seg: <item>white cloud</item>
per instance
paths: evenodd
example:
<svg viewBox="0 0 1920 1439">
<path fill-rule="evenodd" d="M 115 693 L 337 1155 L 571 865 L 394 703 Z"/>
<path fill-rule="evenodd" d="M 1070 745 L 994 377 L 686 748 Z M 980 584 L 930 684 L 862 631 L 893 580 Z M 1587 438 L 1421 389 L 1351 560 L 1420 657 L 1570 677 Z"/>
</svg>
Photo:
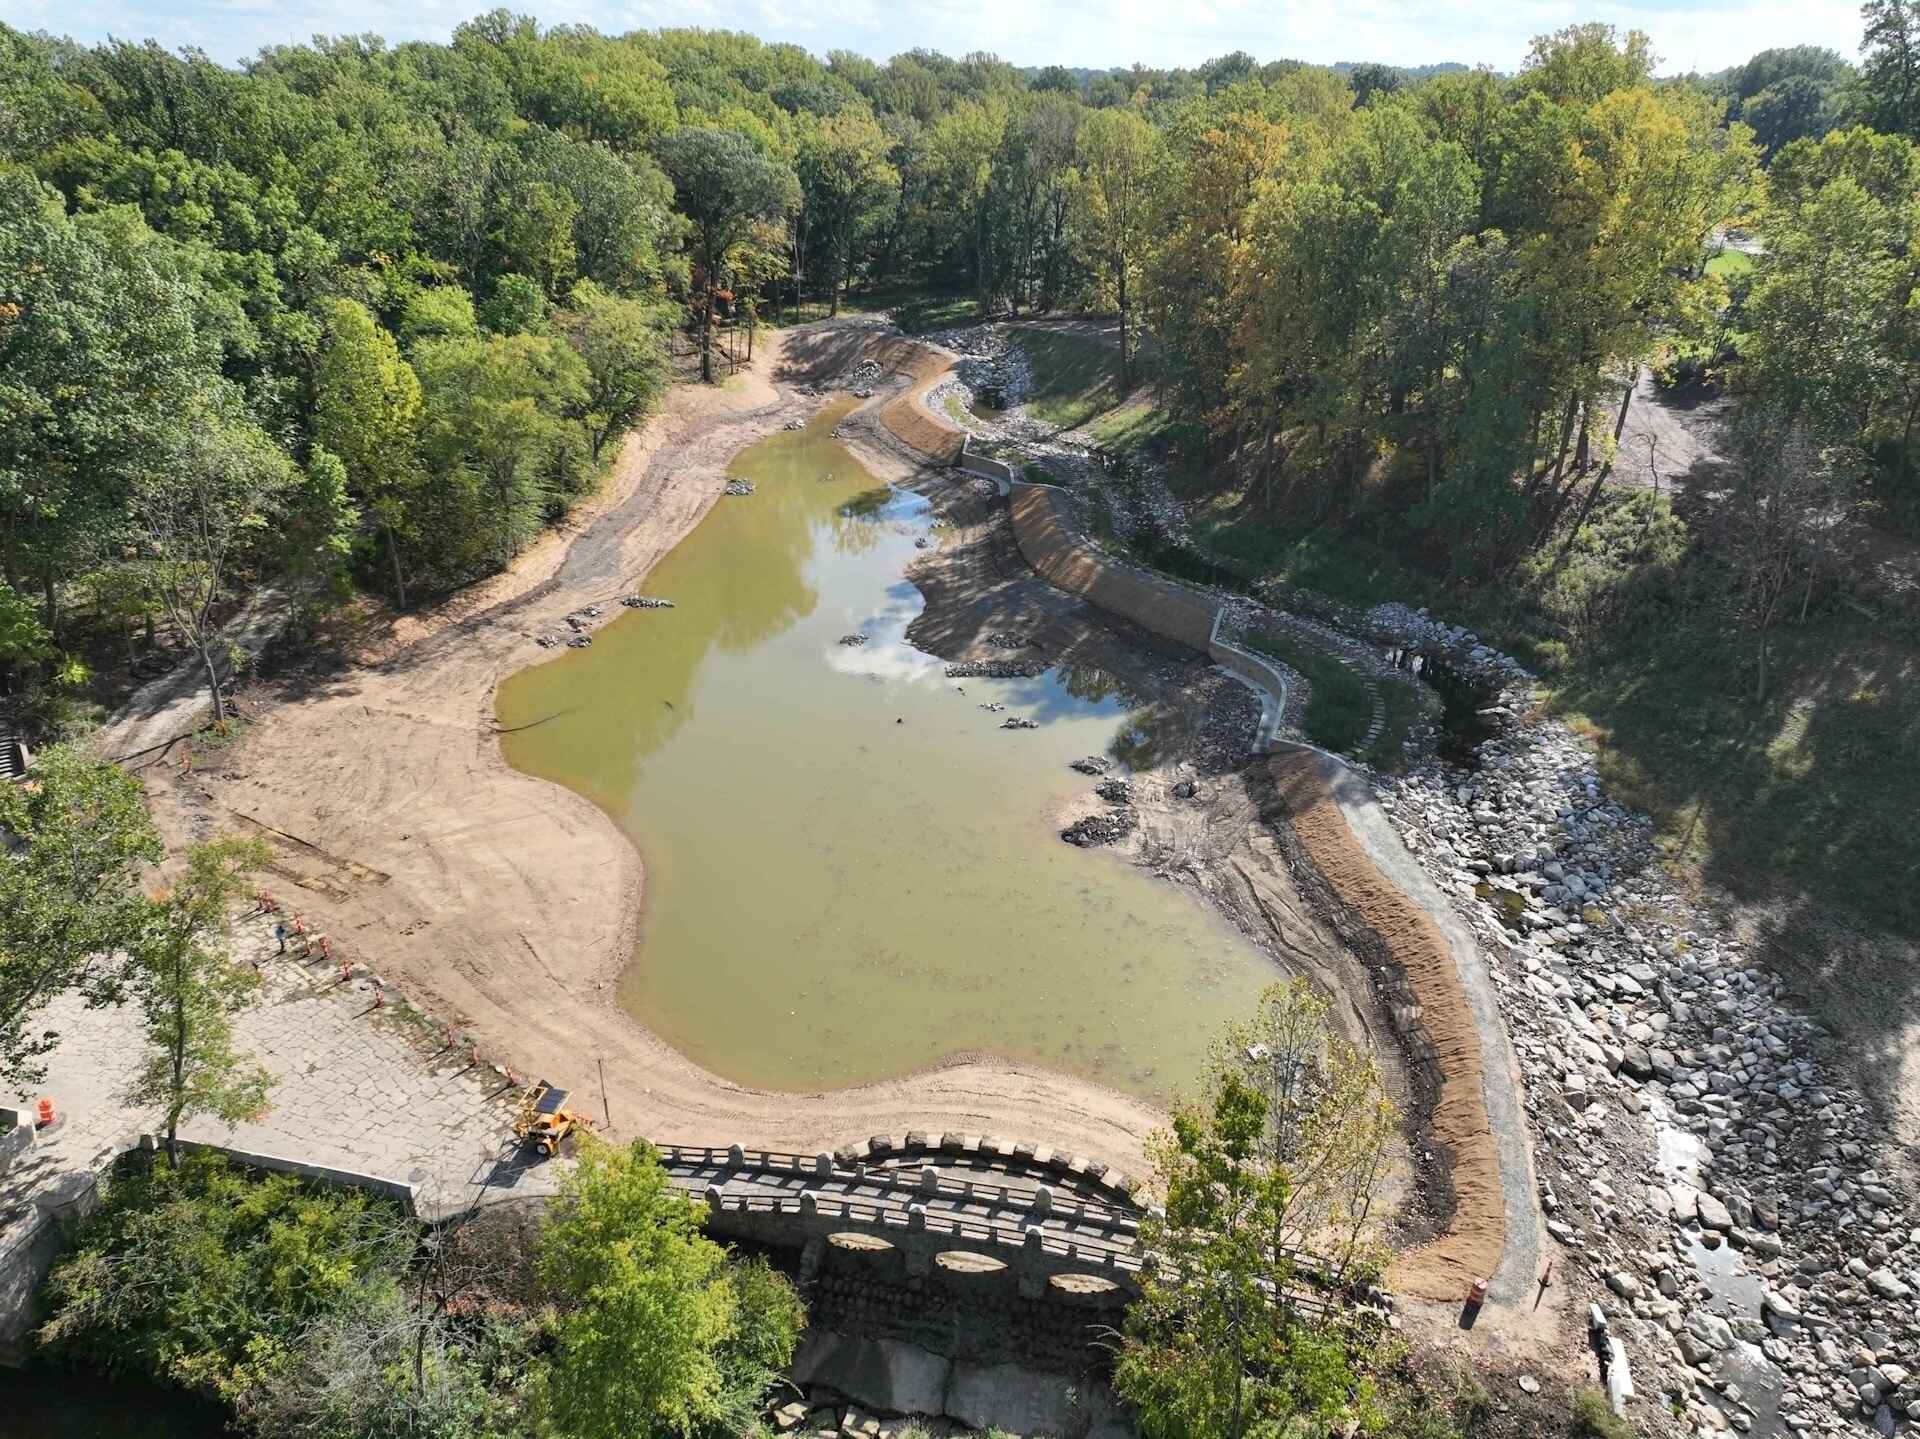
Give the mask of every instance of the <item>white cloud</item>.
<svg viewBox="0 0 1920 1439">
<path fill-rule="evenodd" d="M 1020 64 L 1187 66 L 1241 48 L 1261 59 L 1375 60 L 1408 65 L 1451 60 L 1513 70 L 1533 35 L 1589 18 L 1649 32 L 1667 71 L 1721 69 L 1769 46 L 1814 43 L 1854 54 L 1860 29 L 1856 0 L 1741 0 L 1680 6 L 1673 0 L 1636 4 L 1613 0 L 1497 0 L 1318 0 L 1310 4 L 1246 0 L 1197 0 L 1171 7 L 1162 0 L 1114 0 L 1097 6 L 1049 0 L 845 0 L 829 5 L 789 0 L 522 0 L 545 23 L 590 23 L 610 33 L 674 24 L 734 28 L 824 51 L 842 47 L 881 58 L 917 46 L 958 54 L 985 49 Z M 484 8 L 484 0 L 420 0 L 404 9 L 363 0 L 177 0 L 163 7 L 145 0 L 0 0 L 0 18 L 22 29 L 45 29 L 91 42 L 111 35 L 202 47 L 220 60 L 240 60 L 265 45 L 303 41 L 312 35 L 373 31 L 394 39 L 445 39 L 459 22 Z"/>
</svg>

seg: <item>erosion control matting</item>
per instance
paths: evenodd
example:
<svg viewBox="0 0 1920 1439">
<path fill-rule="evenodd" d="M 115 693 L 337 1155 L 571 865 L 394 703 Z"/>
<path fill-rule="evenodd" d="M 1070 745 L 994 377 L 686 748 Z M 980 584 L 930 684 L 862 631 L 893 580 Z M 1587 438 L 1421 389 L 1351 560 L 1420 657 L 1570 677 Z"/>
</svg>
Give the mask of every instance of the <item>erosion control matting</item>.
<svg viewBox="0 0 1920 1439">
<path fill-rule="evenodd" d="M 909 389 L 884 403 L 879 410 L 880 421 L 897 440 L 936 463 L 951 464 L 958 460 L 964 438 L 961 430 L 935 417 L 925 405 L 926 394 L 954 367 L 954 356 L 896 335 L 876 339 L 866 356 L 910 379 Z"/>
<path fill-rule="evenodd" d="M 1273 758 L 1269 768 L 1302 849 L 1355 919 L 1375 933 L 1403 975 L 1420 1009 L 1417 1027 L 1407 1039 L 1432 1065 L 1437 1077 L 1430 1141 L 1447 1151 L 1454 1202 L 1450 1224 L 1432 1241 L 1401 1256 L 1389 1270 L 1388 1282 L 1396 1292 L 1431 1300 L 1464 1299 L 1476 1279 L 1491 1279 L 1500 1263 L 1506 1239 L 1505 1207 L 1497 1153 L 1484 1100 L 1482 1047 L 1461 977 L 1445 936 L 1426 912 L 1385 877 L 1370 859 L 1334 799 L 1325 768 L 1332 762 L 1317 754 L 1300 750 Z"/>
</svg>

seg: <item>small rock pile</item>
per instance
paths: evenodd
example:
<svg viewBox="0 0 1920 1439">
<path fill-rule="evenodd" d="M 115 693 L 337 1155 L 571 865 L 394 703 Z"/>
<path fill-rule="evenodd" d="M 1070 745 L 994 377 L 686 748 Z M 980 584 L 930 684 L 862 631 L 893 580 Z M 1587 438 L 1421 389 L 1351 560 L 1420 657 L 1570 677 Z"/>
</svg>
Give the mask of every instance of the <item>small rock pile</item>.
<svg viewBox="0 0 1920 1439">
<path fill-rule="evenodd" d="M 1081 847 L 1094 847 L 1113 843 L 1123 839 L 1138 826 L 1137 814 L 1130 808 L 1116 808 L 1105 812 L 1086 816 L 1062 831 L 1061 838 L 1068 843 Z"/>
<path fill-rule="evenodd" d="M 945 673 L 948 678 L 1033 678 L 1045 672 L 1047 665 L 1037 661 L 994 660 L 957 662 L 946 666 Z"/>
<path fill-rule="evenodd" d="M 1099 756 L 1088 756 L 1071 762 L 1069 767 L 1078 772 L 1089 775 L 1105 775 L 1110 767 L 1109 760 Z"/>
<path fill-rule="evenodd" d="M 1038 722 L 1017 716 L 1010 716 L 1002 722 L 1000 728 L 1008 730 L 1031 730 L 1039 728 Z"/>
<path fill-rule="evenodd" d="M 1131 804 L 1133 798 L 1131 782 L 1121 777 L 1109 777 L 1095 787 L 1095 793 L 1102 799 L 1111 804 L 1126 806 Z"/>
<path fill-rule="evenodd" d="M 853 632 L 841 636 L 838 642 L 841 646 L 854 647 L 862 646 L 867 643 L 869 637 L 863 633 Z"/>
<path fill-rule="evenodd" d="M 729 479 L 724 488 L 724 493 L 729 496 L 740 497 L 749 496 L 755 493 L 755 487 L 752 482 L 742 479 Z"/>
<path fill-rule="evenodd" d="M 624 597 L 621 602 L 625 607 L 640 609 L 670 609 L 674 607 L 673 601 L 657 597 L 635 594 Z"/>
<path fill-rule="evenodd" d="M 1532 677 L 1517 661 L 1482 643 L 1475 634 L 1459 626 L 1451 626 L 1432 617 L 1426 608 L 1414 609 L 1395 603 L 1378 605 L 1367 612 L 1362 623 L 1369 634 L 1383 643 L 1440 657 L 1460 678 L 1492 687 L 1524 682 Z"/>
<path fill-rule="evenodd" d="M 870 398 L 882 375 L 882 368 L 878 361 L 869 359 L 860 362 L 843 372 L 836 383 L 838 387 L 861 399 Z"/>
</svg>

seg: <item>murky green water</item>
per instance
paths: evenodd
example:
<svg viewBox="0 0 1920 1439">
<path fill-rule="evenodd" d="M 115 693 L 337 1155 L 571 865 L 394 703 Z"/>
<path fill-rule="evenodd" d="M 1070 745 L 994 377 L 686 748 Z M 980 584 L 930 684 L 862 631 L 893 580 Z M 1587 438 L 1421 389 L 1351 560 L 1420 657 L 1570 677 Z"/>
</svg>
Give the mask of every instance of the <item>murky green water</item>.
<svg viewBox="0 0 1920 1439">
<path fill-rule="evenodd" d="M 1054 671 L 1033 680 L 956 680 L 902 637 L 923 603 L 903 574 L 930 522 L 926 501 L 876 482 L 829 436 L 839 410 L 742 452 L 732 472 L 755 481 L 757 494 L 723 498 L 698 529 L 656 568 L 645 587 L 677 608 L 629 613 L 595 633 L 594 643 L 511 678 L 497 695 L 502 726 L 537 725 L 502 737 L 509 763 L 587 795 L 631 835 L 647 867 L 640 947 L 622 982 L 622 1000 L 642 1021 L 705 1067 L 743 1083 L 794 1090 L 836 1086 L 906 1074 L 968 1051 L 1032 1060 L 1155 1097 L 1195 1077 L 1208 1040 L 1276 974 L 1271 963 L 1189 894 L 1107 855 L 1076 850 L 1058 840 L 1057 806 L 1093 783 L 1066 766 L 1082 754 L 1133 752 L 1146 740 L 1103 675 Z M 1035 731 L 1000 728 L 1010 714 L 1040 721 Z M 837 642 L 854 630 L 870 636 L 859 648 Z"/>
</svg>

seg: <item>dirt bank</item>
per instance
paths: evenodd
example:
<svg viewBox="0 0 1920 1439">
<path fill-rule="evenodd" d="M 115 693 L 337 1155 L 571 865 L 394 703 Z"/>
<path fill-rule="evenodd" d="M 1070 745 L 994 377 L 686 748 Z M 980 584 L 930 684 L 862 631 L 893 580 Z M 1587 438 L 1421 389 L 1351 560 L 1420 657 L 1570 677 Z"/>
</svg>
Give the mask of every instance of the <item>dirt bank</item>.
<svg viewBox="0 0 1920 1439">
<path fill-rule="evenodd" d="M 1431 1242 L 1403 1256 L 1389 1272 L 1393 1288 L 1417 1297 L 1440 1300 L 1461 1298 L 1475 1280 L 1492 1276 L 1500 1264 L 1507 1234 L 1498 1157 L 1484 1101 L 1481 1044 L 1446 940 L 1432 920 L 1374 867 L 1333 800 L 1319 756 L 1302 751 L 1275 757 L 1269 768 L 1303 850 L 1341 902 L 1379 940 L 1403 975 L 1419 1010 L 1420 1043 L 1431 1088 L 1427 1131 L 1446 1156 L 1452 1204 L 1443 1232 Z"/>
</svg>

